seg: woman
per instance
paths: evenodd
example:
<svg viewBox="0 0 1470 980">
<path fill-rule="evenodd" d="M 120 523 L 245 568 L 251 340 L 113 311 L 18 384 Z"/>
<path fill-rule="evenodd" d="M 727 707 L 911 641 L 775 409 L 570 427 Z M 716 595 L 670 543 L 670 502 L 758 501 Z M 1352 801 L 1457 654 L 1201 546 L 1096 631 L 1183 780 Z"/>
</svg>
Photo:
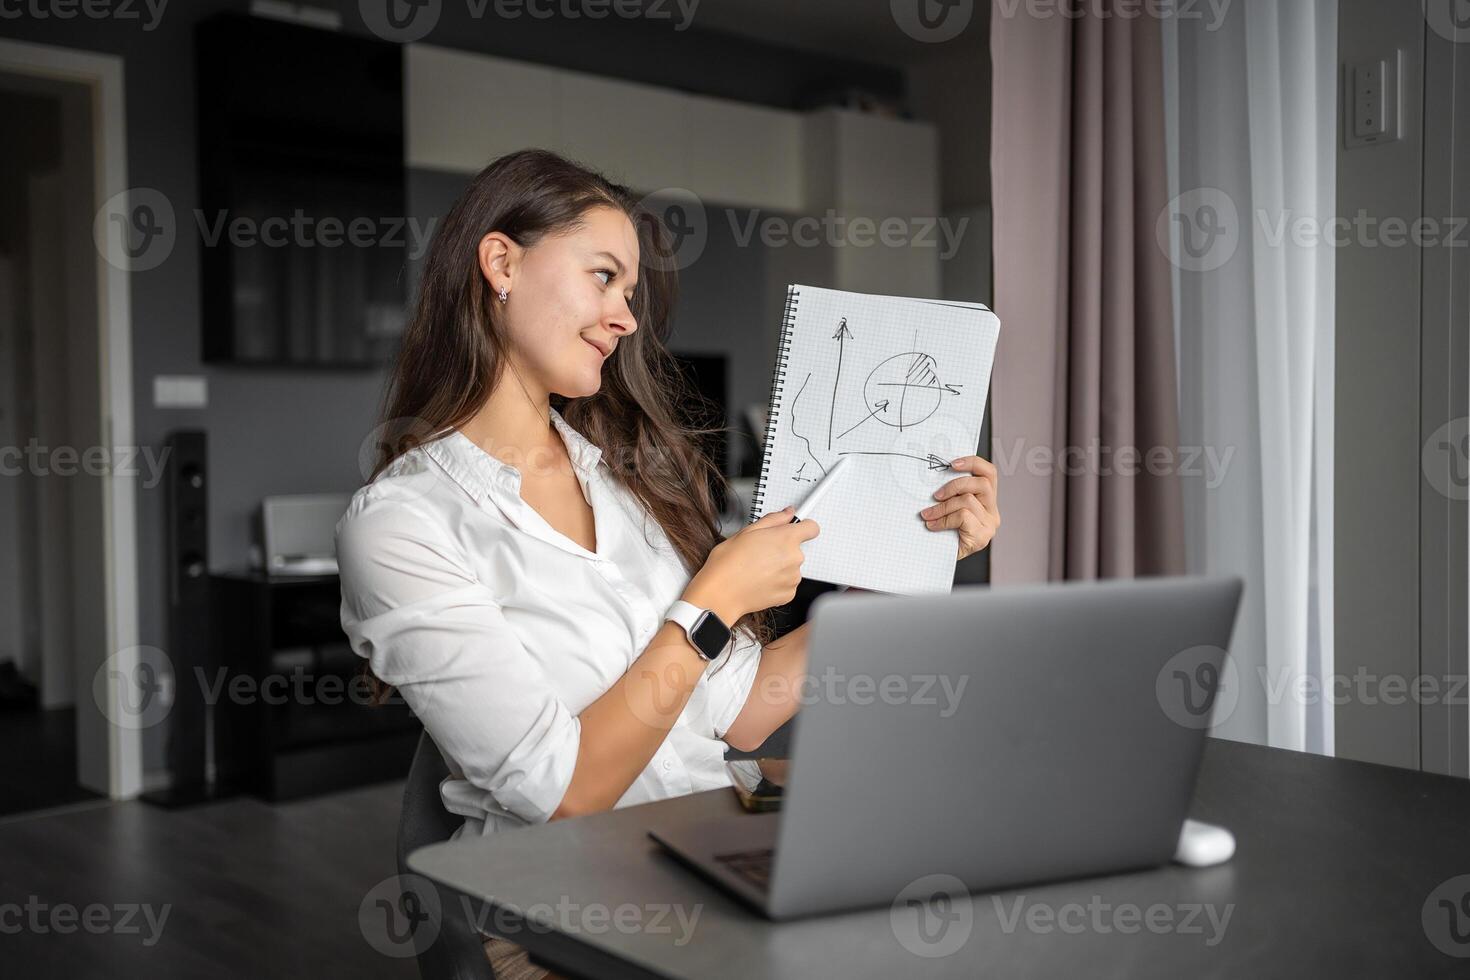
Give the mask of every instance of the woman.
<svg viewBox="0 0 1470 980">
<path fill-rule="evenodd" d="M 795 596 L 806 542 L 820 533 L 816 521 L 791 524 L 789 510 L 765 516 L 722 542 L 710 481 L 718 476 L 672 408 L 690 396 L 665 346 L 676 286 L 661 231 L 627 189 L 547 151 L 527 150 L 500 158 L 479 174 L 442 222 L 426 259 L 419 300 L 394 369 L 376 468 L 337 526 L 344 629 L 379 684 L 399 690 L 444 755 L 452 774 L 440 789 L 444 805 L 466 821 L 456 834 L 481 834 L 727 785 L 724 748 L 754 749 L 794 713 L 806 659 L 807 626 L 773 640 L 770 611 Z M 958 530 L 959 558 L 986 546 L 998 525 L 994 468 L 975 456 L 955 463 L 971 474 L 948 483 L 929 527 Z M 711 613 L 736 630 L 712 661 L 667 613 L 678 599 Z M 541 976 L 515 944 L 492 938 L 485 946 L 501 977 Z"/>
</svg>

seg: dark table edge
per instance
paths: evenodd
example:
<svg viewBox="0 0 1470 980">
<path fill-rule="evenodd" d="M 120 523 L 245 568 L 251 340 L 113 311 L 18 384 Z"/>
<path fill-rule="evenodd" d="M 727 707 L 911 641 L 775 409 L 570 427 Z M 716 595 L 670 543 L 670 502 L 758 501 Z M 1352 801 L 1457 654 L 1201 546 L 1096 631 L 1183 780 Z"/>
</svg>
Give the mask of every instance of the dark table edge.
<svg viewBox="0 0 1470 980">
<path fill-rule="evenodd" d="M 672 975 L 653 971 L 554 928 L 539 930 L 526 927 L 513 936 L 501 937 L 525 947 L 533 963 L 579 980 L 601 980 L 608 978 L 637 980 L 680 980 Z M 1221 738 L 1212 735 L 1207 738 L 1206 755 L 1212 745 L 1227 746 L 1224 751 L 1266 756 L 1273 754 L 1298 757 L 1292 760 L 1299 764 L 1313 764 L 1314 760 L 1347 767 L 1364 767 L 1398 774 L 1398 778 L 1424 778 L 1452 780 L 1457 783 L 1466 782 L 1461 777 L 1410 769 L 1386 764 Z M 447 841 L 417 849 L 407 857 L 410 869 L 471 902 L 481 902 L 522 927 L 526 923 L 519 913 L 493 900 L 478 899 L 430 876 L 415 864 L 415 859 L 422 851 L 443 846 Z M 732 750 L 726 758 L 785 757 L 785 752 L 762 752 L 736 753 Z M 600 814 L 593 813 L 578 819 L 595 818 Z M 720 793 L 721 788 L 701 792 Z M 643 805 L 652 805 L 663 801 L 651 801 Z M 531 936 L 535 942 L 524 941 Z"/>
</svg>

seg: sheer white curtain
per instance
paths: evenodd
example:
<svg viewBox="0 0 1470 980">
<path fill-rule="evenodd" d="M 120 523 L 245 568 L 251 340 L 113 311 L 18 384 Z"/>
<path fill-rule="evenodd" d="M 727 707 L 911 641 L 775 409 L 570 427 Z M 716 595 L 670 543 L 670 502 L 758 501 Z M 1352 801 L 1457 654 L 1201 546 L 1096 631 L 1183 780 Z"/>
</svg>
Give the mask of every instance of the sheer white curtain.
<svg viewBox="0 0 1470 980">
<path fill-rule="evenodd" d="M 1201 448 L 1200 464 L 1184 474 L 1187 561 L 1191 572 L 1241 574 L 1248 584 L 1232 650 L 1233 672 L 1227 672 L 1217 706 L 1215 735 L 1318 753 L 1332 753 L 1332 549 L 1334 258 L 1327 240 L 1335 204 L 1337 0 L 1238 0 L 1218 19 L 1180 15 L 1164 23 L 1165 80 L 1172 207 L 1159 219 L 1158 240 L 1173 258 L 1182 444 Z"/>
</svg>

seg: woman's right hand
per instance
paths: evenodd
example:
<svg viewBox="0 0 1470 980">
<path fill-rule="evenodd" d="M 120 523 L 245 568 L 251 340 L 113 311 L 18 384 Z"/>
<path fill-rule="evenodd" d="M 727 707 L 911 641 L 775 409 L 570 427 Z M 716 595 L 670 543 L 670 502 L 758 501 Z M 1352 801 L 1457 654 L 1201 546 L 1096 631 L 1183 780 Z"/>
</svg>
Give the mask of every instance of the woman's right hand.
<svg viewBox="0 0 1470 980">
<path fill-rule="evenodd" d="M 693 576 L 682 598 L 696 605 L 713 610 L 730 626 L 744 615 L 792 601 L 801 580 L 801 567 L 805 557 L 800 544 L 819 535 L 820 526 L 808 518 L 792 525 L 793 507 L 765 515 L 712 548 L 704 566 Z"/>
</svg>

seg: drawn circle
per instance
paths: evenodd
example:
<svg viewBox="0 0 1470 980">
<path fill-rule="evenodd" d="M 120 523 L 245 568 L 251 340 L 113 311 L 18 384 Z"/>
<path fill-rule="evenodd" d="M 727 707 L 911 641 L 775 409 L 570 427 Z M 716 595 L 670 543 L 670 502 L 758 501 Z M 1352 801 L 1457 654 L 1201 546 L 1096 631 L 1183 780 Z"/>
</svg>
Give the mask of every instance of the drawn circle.
<svg viewBox="0 0 1470 980">
<path fill-rule="evenodd" d="M 910 351 L 886 359 L 875 366 L 864 383 L 864 401 L 874 422 L 902 429 L 923 422 L 938 410 L 946 392 L 937 372 L 937 361 L 927 353 Z"/>
<path fill-rule="evenodd" d="M 692 265 L 702 254 L 708 242 L 709 222 L 702 200 L 694 192 L 681 188 L 665 188 L 648 194 L 639 202 L 642 209 L 660 223 L 663 233 L 662 249 L 644 247 L 640 253 L 640 265 L 658 271 L 669 272 L 682 270 Z"/>
<path fill-rule="evenodd" d="M 172 253 L 177 239 L 177 224 L 175 212 L 170 200 L 161 192 L 153 188 L 141 187 L 122 191 L 107 200 L 94 217 L 93 232 L 94 243 L 100 254 L 109 265 L 126 272 L 148 271 L 162 265 Z"/>
<path fill-rule="evenodd" d="M 428 879 L 416 874 L 392 875 L 382 880 L 367 892 L 359 906 L 358 921 L 361 935 L 377 952 L 392 958 L 407 958 L 430 946 L 437 938 L 442 920 L 442 906 L 438 890 Z"/>
<path fill-rule="evenodd" d="M 120 729 L 139 730 L 153 727 L 167 718 L 173 703 L 172 686 L 175 675 L 171 660 L 163 650 L 150 646 L 133 646 L 118 651 L 106 659 L 93 674 L 92 689 L 94 701 L 105 718 Z"/>
<path fill-rule="evenodd" d="M 931 959 L 949 956 L 960 950 L 968 940 L 974 926 L 974 909 L 968 889 L 960 879 L 950 874 L 938 873 L 924 876 L 912 881 L 900 891 L 890 907 L 890 924 L 894 935 L 905 949 L 921 958 Z"/>
<path fill-rule="evenodd" d="M 892 506 L 905 510 L 923 527 L 920 511 L 934 504 L 933 493 L 947 482 L 966 474 L 952 467 L 952 460 L 977 453 L 979 420 L 967 413 L 968 403 L 961 388 L 944 384 L 934 356 L 914 349 L 879 360 L 862 382 L 863 403 L 833 401 L 831 424 L 834 435 L 831 447 L 839 456 L 852 456 L 863 464 L 887 467 L 887 482 L 893 486 Z"/>
<path fill-rule="evenodd" d="M 1156 676 L 1156 698 L 1165 715 L 1176 724 L 1189 729 L 1203 729 L 1224 723 L 1233 713 L 1239 700 L 1239 683 L 1237 670 L 1227 651 L 1212 645 L 1199 645 L 1178 652 L 1167 661 Z"/>
<path fill-rule="evenodd" d="M 442 0 L 359 0 L 359 12 L 366 27 L 374 34 L 383 40 L 398 43 L 412 43 L 420 40 L 429 34 L 438 23 L 442 10 Z"/>
<path fill-rule="evenodd" d="M 1218 270 L 1230 261 L 1239 246 L 1242 232 L 1238 210 L 1232 198 L 1218 187 L 1195 188 L 1174 198 L 1160 212 L 1156 220 L 1156 242 L 1170 262 L 1183 271 L 1200 273 Z M 1178 235 L 1176 249 L 1175 231 Z"/>
<path fill-rule="evenodd" d="M 890 12 L 897 26 L 907 35 L 917 41 L 928 43 L 941 43 L 957 37 L 970 23 L 974 10 L 974 0 L 890 0 Z"/>
<path fill-rule="evenodd" d="M 1456 876 L 1444 881 L 1429 894 L 1421 908 L 1421 923 L 1426 936 L 1436 949 L 1448 956 L 1459 958 L 1470 958 L 1470 874 Z"/>
<path fill-rule="evenodd" d="M 1435 490 L 1448 499 L 1459 501 L 1470 499 L 1470 418 L 1460 416 L 1441 425 L 1423 444 L 1421 454 L 1421 466 L 1426 479 Z"/>
</svg>

